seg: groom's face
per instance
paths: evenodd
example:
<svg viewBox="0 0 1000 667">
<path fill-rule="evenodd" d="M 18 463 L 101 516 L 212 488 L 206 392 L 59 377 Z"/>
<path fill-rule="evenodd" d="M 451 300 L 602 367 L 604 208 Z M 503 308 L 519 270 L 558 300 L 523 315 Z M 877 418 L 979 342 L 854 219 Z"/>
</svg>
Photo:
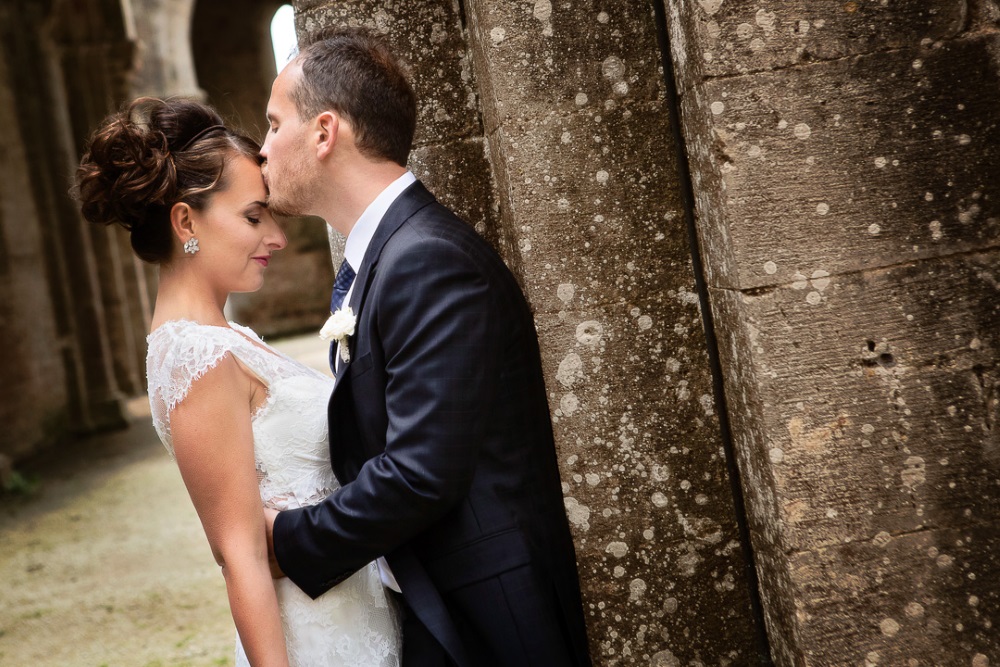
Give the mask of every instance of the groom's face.
<svg viewBox="0 0 1000 667">
<path fill-rule="evenodd" d="M 264 144 L 260 152 L 265 161 L 262 167 L 262 172 L 269 191 L 268 206 L 273 213 L 284 216 L 312 215 L 312 199 L 318 185 L 310 175 L 319 171 L 315 168 L 316 155 L 309 150 L 310 122 L 303 122 L 291 95 L 294 86 L 298 79 L 300 68 L 294 63 L 287 65 L 274 81 L 267 109 L 269 127 Z"/>
</svg>

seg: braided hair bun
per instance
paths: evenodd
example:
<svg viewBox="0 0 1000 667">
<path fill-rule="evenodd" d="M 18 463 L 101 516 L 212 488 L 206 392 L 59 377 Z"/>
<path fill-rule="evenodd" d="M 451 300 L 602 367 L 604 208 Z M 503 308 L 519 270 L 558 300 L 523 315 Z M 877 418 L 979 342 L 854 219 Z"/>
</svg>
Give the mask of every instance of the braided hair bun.
<svg viewBox="0 0 1000 667">
<path fill-rule="evenodd" d="M 217 112 L 209 106 L 190 100 L 179 99 L 163 100 L 149 97 L 136 99 L 123 110 L 108 117 L 92 136 L 77 171 L 76 193 L 84 218 L 96 224 L 118 224 L 129 231 L 132 248 L 142 260 L 156 264 L 168 261 L 175 250 L 169 216 L 173 204 L 184 202 L 196 210 L 204 208 L 211 194 L 225 187 L 224 170 L 227 160 L 238 155 L 257 160 L 259 147 L 255 142 L 226 128 Z"/>
</svg>

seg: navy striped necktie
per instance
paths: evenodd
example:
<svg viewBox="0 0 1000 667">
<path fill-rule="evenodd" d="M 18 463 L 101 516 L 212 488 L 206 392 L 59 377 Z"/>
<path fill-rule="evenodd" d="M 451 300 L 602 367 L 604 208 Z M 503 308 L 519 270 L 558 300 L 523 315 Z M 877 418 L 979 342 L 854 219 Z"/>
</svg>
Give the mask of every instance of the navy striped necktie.
<svg viewBox="0 0 1000 667">
<path fill-rule="evenodd" d="M 345 258 L 336 275 L 332 292 L 330 310 L 333 313 L 340 309 L 349 290 L 354 280 L 356 273 Z"/>
</svg>

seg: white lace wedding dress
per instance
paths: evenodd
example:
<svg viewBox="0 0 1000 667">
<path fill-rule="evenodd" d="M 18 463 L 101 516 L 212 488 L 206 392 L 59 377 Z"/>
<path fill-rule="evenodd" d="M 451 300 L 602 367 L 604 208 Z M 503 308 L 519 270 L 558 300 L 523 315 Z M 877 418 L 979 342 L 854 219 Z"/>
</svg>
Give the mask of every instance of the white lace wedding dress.
<svg viewBox="0 0 1000 667">
<path fill-rule="evenodd" d="M 327 418 L 327 405 L 334 380 L 270 348 L 250 329 L 234 324 L 229 327 L 203 325 L 181 320 L 164 323 L 148 336 L 147 371 L 149 396 L 156 432 L 173 457 L 170 412 L 184 399 L 193 383 L 230 353 L 268 387 L 268 399 L 252 416 L 255 459 L 263 505 L 281 510 L 316 504 L 338 487 L 330 465 Z M 401 640 L 397 614 L 380 581 L 377 566 L 372 563 L 314 601 L 287 578 L 275 581 L 291 667 L 399 667 Z M 237 636 L 236 667 L 249 665 Z"/>
</svg>

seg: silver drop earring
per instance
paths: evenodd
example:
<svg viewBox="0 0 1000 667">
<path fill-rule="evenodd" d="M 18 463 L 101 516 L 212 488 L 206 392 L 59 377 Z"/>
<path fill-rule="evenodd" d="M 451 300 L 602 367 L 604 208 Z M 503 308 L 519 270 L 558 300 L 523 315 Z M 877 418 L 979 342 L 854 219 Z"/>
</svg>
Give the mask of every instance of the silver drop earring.
<svg viewBox="0 0 1000 667">
<path fill-rule="evenodd" d="M 198 240 L 194 237 L 192 237 L 186 241 L 183 246 L 184 252 L 193 255 L 197 253 L 200 249 Z"/>
</svg>

